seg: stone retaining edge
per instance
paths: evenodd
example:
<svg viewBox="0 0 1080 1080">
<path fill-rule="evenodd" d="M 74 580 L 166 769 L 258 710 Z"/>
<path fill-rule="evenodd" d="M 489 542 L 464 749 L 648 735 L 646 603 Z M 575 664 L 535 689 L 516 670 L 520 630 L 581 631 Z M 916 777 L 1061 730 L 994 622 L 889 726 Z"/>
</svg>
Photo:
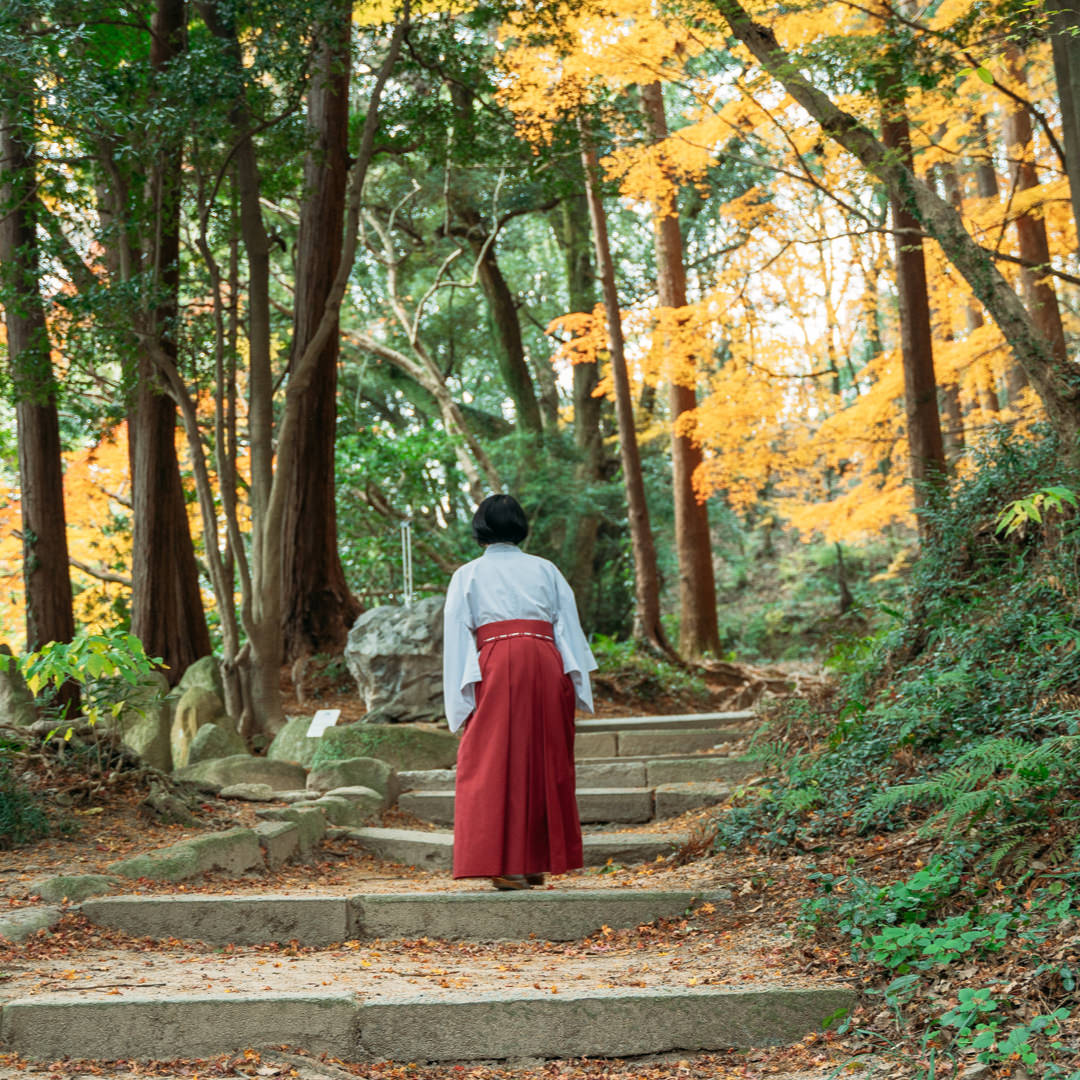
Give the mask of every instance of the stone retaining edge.
<svg viewBox="0 0 1080 1080">
<path fill-rule="evenodd" d="M 854 1003 L 853 990 L 837 986 L 816 988 L 700 989 L 647 988 L 555 993 L 542 990 L 425 994 L 359 1002 L 349 993 L 210 994 L 99 999 L 30 997 L 10 1002 L 0 1008 L 0 1042 L 9 1050 L 41 1061 L 69 1057 L 98 1060 L 204 1057 L 284 1044 L 349 1060 L 448 1061 L 595 1056 L 611 1058 L 679 1050 L 694 1051 L 786 1044 L 797 1040 Z"/>
</svg>

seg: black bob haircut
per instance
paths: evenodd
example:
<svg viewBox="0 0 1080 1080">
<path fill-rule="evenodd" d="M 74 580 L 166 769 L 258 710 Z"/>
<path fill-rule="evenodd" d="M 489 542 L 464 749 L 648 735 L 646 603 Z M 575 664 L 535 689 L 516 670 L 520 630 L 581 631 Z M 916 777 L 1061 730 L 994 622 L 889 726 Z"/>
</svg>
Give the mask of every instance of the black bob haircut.
<svg viewBox="0 0 1080 1080">
<path fill-rule="evenodd" d="M 524 512 L 518 501 L 508 494 L 495 494 L 484 499 L 477 508 L 472 519 L 472 532 L 478 543 L 485 546 L 489 544 L 500 543 L 520 544 L 528 534 L 528 523 Z"/>
</svg>

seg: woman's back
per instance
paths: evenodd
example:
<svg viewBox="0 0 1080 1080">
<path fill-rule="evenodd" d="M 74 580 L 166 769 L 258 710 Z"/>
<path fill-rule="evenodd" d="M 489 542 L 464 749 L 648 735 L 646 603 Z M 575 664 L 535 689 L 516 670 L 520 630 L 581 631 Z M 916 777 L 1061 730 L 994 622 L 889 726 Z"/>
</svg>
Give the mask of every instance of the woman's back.
<svg viewBox="0 0 1080 1080">
<path fill-rule="evenodd" d="M 470 629 L 505 619 L 532 619 L 554 623 L 558 620 L 562 576 L 554 565 L 545 559 L 526 554 L 513 544 L 491 544 L 480 557 L 463 566 L 455 573 L 450 589 L 460 600 L 462 609 Z"/>
</svg>

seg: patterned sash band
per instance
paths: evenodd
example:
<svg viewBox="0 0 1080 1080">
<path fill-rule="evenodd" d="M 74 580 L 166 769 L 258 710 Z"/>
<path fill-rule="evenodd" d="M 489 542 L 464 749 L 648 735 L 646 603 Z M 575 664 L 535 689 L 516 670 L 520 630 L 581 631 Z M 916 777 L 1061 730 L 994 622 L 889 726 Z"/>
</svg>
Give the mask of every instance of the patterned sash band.
<svg viewBox="0 0 1080 1080">
<path fill-rule="evenodd" d="M 536 638 L 554 643 L 554 626 L 549 622 L 538 620 L 505 620 L 484 625 L 476 630 L 476 637 L 478 649 L 493 642 L 512 638 Z"/>
</svg>

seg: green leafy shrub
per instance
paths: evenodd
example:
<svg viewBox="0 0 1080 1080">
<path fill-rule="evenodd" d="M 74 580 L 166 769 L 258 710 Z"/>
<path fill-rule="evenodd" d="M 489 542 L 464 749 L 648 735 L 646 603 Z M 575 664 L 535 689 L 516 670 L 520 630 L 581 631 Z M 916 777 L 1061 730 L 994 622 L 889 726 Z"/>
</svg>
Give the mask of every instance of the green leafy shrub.
<svg viewBox="0 0 1080 1080">
<path fill-rule="evenodd" d="M 945 499 L 927 508 L 929 538 L 912 569 L 905 612 L 892 609 L 893 624 L 839 653 L 834 669 L 841 675 L 841 699 L 812 754 L 802 753 L 780 766 L 784 775 L 762 797 L 719 820 L 718 845 L 739 844 L 752 833 L 772 846 L 834 834 L 838 829 L 870 832 L 926 820 L 945 848 L 963 844 L 975 866 L 1020 874 L 1033 859 L 1057 863 L 1073 854 L 1069 838 L 1080 823 L 1080 528 L 1069 498 L 1043 499 L 1008 538 L 997 526 L 1040 493 L 1073 492 L 1080 478 L 1066 474 L 1053 439 L 1043 431 L 1026 442 L 1003 432 L 977 453 L 976 467 Z"/>
<path fill-rule="evenodd" d="M 689 701 L 708 699 L 709 691 L 703 678 L 690 669 L 684 668 L 649 653 L 630 640 L 619 641 L 614 638 L 599 634 L 592 637 L 591 648 L 600 668 L 594 678 L 605 682 L 617 692 L 648 700 L 664 696 L 684 697 Z"/>
<path fill-rule="evenodd" d="M 49 834 L 50 824 L 41 801 L 24 785 L 16 778 L 9 762 L 4 759 L 4 753 L 0 750 L 0 850 L 9 850 Z"/>
</svg>

